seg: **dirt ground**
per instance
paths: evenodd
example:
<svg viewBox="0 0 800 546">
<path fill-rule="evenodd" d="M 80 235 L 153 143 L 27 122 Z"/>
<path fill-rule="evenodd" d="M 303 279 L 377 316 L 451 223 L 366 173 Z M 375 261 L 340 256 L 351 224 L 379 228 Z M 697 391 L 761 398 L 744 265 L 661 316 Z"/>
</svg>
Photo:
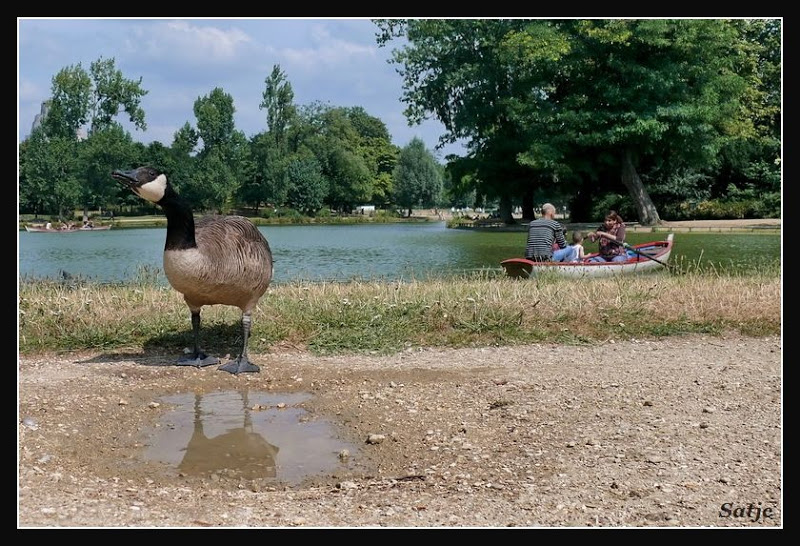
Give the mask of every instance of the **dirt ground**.
<svg viewBox="0 0 800 546">
<path fill-rule="evenodd" d="M 235 376 L 215 369 L 171 366 L 169 356 L 90 354 L 20 358 L 18 381 L 18 528 L 59 527 L 663 527 L 782 527 L 782 339 L 721 338 L 694 336 L 655 341 L 641 340 L 584 347 L 541 345 L 446 350 L 411 350 L 392 356 L 319 357 L 295 351 L 250 355 L 263 371 Z M 200 397 L 223 392 L 270 393 L 277 399 L 273 411 L 303 409 L 305 424 L 328 421 L 337 438 L 353 449 L 319 454 L 332 460 L 330 469 L 288 483 L 277 470 L 274 476 L 245 477 L 232 466 L 200 475 L 143 456 L 174 405 L 165 400 L 182 393 Z"/>
</svg>

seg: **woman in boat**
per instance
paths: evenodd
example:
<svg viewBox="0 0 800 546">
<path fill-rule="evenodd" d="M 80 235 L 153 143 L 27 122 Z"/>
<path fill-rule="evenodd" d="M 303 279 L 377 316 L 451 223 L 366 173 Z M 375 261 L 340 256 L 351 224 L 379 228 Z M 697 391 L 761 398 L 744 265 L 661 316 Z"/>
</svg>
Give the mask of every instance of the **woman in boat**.
<svg viewBox="0 0 800 546">
<path fill-rule="evenodd" d="M 626 250 L 623 245 L 625 241 L 626 230 L 624 222 L 620 215 L 615 211 L 611 210 L 605 217 L 604 222 L 597 230 L 588 234 L 588 238 L 593 242 L 599 240 L 599 254 L 588 261 L 593 262 L 613 262 L 624 261 L 628 259 Z"/>
</svg>

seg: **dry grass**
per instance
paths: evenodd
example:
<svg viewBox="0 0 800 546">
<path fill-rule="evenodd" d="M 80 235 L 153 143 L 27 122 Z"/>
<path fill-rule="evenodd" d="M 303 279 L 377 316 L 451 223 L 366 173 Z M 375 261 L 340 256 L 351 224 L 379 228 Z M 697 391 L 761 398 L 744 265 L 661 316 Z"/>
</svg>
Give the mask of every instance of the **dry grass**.
<svg viewBox="0 0 800 546">
<path fill-rule="evenodd" d="M 522 281 L 505 278 L 472 278 L 407 282 L 293 283 L 271 287 L 254 314 L 250 350 L 263 352 L 280 345 L 290 345 L 320 353 L 371 352 L 388 353 L 412 346 L 459 346 L 540 342 L 585 343 L 600 339 L 644 338 L 702 332 L 714 335 L 732 331 L 754 336 L 779 334 L 781 325 L 781 277 L 773 273 L 726 276 L 706 272 L 574 281 L 552 278 Z M 170 288 L 148 283 L 121 285 L 21 281 L 19 288 L 19 351 L 24 352 L 131 349 L 176 352 L 191 344 L 189 313 L 180 295 Z M 204 349 L 218 353 L 235 352 L 241 342 L 239 309 L 213 305 L 203 309 L 202 337 Z"/>
</svg>

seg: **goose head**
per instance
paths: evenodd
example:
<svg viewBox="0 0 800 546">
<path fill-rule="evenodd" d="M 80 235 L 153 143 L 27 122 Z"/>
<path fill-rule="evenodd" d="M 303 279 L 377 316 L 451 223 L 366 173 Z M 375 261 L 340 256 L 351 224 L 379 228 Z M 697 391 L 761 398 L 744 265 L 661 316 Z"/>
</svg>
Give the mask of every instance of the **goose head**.
<svg viewBox="0 0 800 546">
<path fill-rule="evenodd" d="M 167 191 L 168 185 L 167 176 L 153 167 L 143 166 L 136 169 L 128 171 L 116 170 L 112 172 L 112 177 L 140 197 L 153 203 L 159 203 L 164 197 Z"/>
</svg>

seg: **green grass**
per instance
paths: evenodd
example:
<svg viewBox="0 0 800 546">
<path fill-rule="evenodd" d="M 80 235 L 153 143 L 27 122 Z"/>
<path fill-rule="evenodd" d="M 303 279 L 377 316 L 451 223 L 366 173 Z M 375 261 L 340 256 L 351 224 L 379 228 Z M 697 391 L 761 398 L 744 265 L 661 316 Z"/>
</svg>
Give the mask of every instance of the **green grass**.
<svg viewBox="0 0 800 546">
<path fill-rule="evenodd" d="M 265 216 L 247 216 L 255 225 L 262 226 L 272 225 L 341 224 L 349 225 L 371 223 L 411 223 L 433 221 L 430 217 L 417 215 L 407 218 L 385 211 L 380 211 L 372 215 L 353 214 L 336 216 L 328 215 L 314 217 L 292 214 Z M 117 216 L 113 219 L 92 213 L 90 217 L 94 218 L 95 225 L 101 225 L 112 224 L 115 229 L 153 227 L 166 227 L 167 223 L 166 217 L 161 214 L 134 216 Z M 51 216 L 35 218 L 29 215 L 20 215 L 18 229 L 24 230 L 26 224 L 50 220 L 54 222 L 59 220 Z M 77 213 L 69 220 L 79 224 L 82 219 L 82 213 Z M 198 218 L 206 213 L 195 213 Z"/>
<path fill-rule="evenodd" d="M 730 332 L 751 336 L 778 335 L 781 330 L 781 280 L 779 269 L 732 276 L 690 269 L 679 273 L 576 281 L 554 278 L 522 281 L 500 277 L 475 276 L 459 279 L 402 282 L 296 283 L 272 286 L 255 311 L 249 349 L 253 352 L 267 352 L 289 346 L 321 354 L 369 353 L 388 354 L 418 346 L 452 347 L 502 345 L 543 342 L 582 344 L 603 340 L 657 338 L 699 333 L 715 336 Z M 22 354 L 73 351 L 151 351 L 174 354 L 191 345 L 190 315 L 180 295 L 169 287 L 159 286 L 148 274 L 135 282 L 119 285 L 103 285 L 81 282 L 21 281 L 19 285 L 19 349 Z M 214 354 L 237 353 L 241 342 L 240 310 L 226 306 L 209 306 L 202 309 L 202 348 Z"/>
</svg>

